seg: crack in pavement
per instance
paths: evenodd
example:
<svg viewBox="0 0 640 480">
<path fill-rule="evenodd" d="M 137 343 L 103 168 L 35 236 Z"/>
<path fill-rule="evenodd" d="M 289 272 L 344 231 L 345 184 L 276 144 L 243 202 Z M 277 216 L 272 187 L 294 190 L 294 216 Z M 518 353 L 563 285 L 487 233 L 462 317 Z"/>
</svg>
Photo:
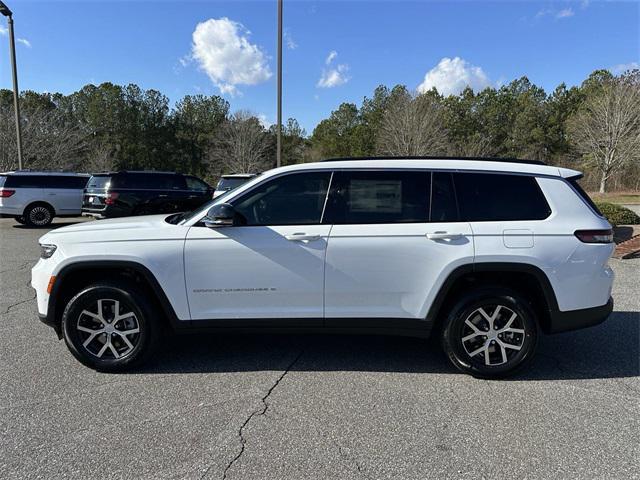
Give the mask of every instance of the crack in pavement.
<svg viewBox="0 0 640 480">
<path fill-rule="evenodd" d="M 24 269 L 27 268 L 33 264 L 33 263 L 34 262 L 30 261 L 18 265 L 17 267 L 4 270 L 0 271 L 0 275 L 1 274 L 9 272 L 16 272 Z"/>
<path fill-rule="evenodd" d="M 225 480 L 229 471 L 241 457 L 245 450 L 247 440 L 244 436 L 244 431 L 247 426 L 254 417 L 265 415 L 269 408 L 269 404 L 267 401 L 269 397 L 275 389 L 298 361 L 304 353 L 304 349 L 298 353 L 298 354 L 277 379 L 267 392 L 261 399 L 263 405 L 261 409 L 254 410 L 245 420 L 238 431 L 238 435 L 241 442 L 241 448 L 237 455 L 228 463 L 223 472 L 222 480 Z M 205 471 L 201 477 L 201 480 L 205 478 L 212 467 L 211 464 Z"/>
<path fill-rule="evenodd" d="M 351 455 L 348 448 L 343 447 L 336 443 L 338 450 L 339 456 L 343 459 L 349 462 L 353 462 L 359 475 L 367 478 L 371 478 L 365 473 L 364 467 L 361 463 L 355 456 Z"/>
<path fill-rule="evenodd" d="M 0 313 L 0 316 L 8 314 L 12 309 L 22 304 L 32 301 L 36 299 L 36 294 L 35 291 L 32 297 L 15 303 L 8 306 L 4 312 Z"/>
</svg>

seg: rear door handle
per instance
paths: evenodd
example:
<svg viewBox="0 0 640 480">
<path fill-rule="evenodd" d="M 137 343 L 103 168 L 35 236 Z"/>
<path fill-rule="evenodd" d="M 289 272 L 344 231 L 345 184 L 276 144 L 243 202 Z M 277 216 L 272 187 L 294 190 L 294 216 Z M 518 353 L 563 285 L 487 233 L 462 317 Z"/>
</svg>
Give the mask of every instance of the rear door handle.
<svg viewBox="0 0 640 480">
<path fill-rule="evenodd" d="M 165 194 L 161 194 L 157 196 L 160 198 L 165 198 L 169 196 Z"/>
<path fill-rule="evenodd" d="M 433 233 L 427 233 L 426 235 L 428 239 L 433 240 L 452 240 L 459 239 L 463 237 L 463 233 L 450 233 L 442 231 L 438 231 Z"/>
<path fill-rule="evenodd" d="M 320 235 L 315 234 L 296 233 L 289 235 L 285 235 L 285 238 L 290 241 L 301 241 L 305 242 L 318 240 L 320 239 Z"/>
</svg>

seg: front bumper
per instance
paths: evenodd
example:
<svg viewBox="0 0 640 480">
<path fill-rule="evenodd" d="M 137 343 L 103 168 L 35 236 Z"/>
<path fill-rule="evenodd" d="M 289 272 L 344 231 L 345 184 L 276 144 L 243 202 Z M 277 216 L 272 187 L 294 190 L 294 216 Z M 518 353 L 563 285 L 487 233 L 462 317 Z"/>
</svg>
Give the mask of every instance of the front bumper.
<svg viewBox="0 0 640 480">
<path fill-rule="evenodd" d="M 597 325 L 605 321 L 609 316 L 613 310 L 613 299 L 611 296 L 605 305 L 583 309 L 562 312 L 562 311 L 551 312 L 549 333 L 558 333 L 586 328 Z"/>
</svg>

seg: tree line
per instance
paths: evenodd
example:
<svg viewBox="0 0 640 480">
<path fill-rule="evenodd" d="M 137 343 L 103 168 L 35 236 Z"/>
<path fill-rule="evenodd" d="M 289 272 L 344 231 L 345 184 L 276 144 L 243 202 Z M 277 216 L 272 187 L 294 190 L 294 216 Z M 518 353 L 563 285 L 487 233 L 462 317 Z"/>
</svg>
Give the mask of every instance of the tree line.
<svg viewBox="0 0 640 480">
<path fill-rule="evenodd" d="M 585 171 L 587 187 L 601 190 L 640 189 L 640 71 L 635 70 L 616 76 L 605 70 L 596 70 L 579 86 L 569 87 L 562 84 L 549 94 L 523 77 L 500 87 L 475 92 L 469 88 L 457 95 L 443 96 L 434 89 L 418 95 L 402 85 L 377 87 L 361 104 L 343 103 L 308 134 L 293 117 L 283 125 L 283 165 L 312 161 L 330 157 L 385 155 L 429 155 L 514 157 L 540 160 Z M 198 175 L 213 181 L 223 173 L 244 173 L 261 171 L 275 166 L 276 145 L 275 126 L 265 126 L 256 115 L 246 111 L 231 112 L 230 102 L 219 96 L 187 95 L 172 106 L 166 96 L 153 89 L 145 90 L 135 85 L 122 86 L 105 83 L 97 86 L 89 85 L 69 95 L 24 91 L 21 95 L 24 167 L 34 169 L 60 169 L 92 172 L 119 169 L 174 170 Z M 0 171 L 14 169 L 17 162 L 12 96 L 10 90 L 0 90 Z"/>
</svg>

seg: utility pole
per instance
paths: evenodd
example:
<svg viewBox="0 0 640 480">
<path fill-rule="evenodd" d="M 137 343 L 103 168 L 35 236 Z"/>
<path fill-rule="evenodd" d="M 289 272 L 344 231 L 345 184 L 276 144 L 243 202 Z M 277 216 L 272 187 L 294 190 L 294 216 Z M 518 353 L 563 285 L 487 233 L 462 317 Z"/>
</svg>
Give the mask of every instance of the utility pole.
<svg viewBox="0 0 640 480">
<path fill-rule="evenodd" d="M 282 47 L 283 29 L 282 25 L 283 15 L 283 0 L 278 0 L 278 42 L 277 51 L 278 49 L 277 58 L 277 151 L 276 166 L 280 167 L 282 163 L 282 84 Z"/>
<path fill-rule="evenodd" d="M 9 33 L 10 51 L 11 57 L 13 84 L 14 107 L 16 128 L 17 142 L 18 165 L 18 169 L 22 170 L 22 144 L 21 127 L 19 105 L 19 92 L 17 71 L 15 47 L 14 28 L 14 24 L 11 10 L 0 0 L 0 14 L 1 14 L 7 17 Z"/>
</svg>

